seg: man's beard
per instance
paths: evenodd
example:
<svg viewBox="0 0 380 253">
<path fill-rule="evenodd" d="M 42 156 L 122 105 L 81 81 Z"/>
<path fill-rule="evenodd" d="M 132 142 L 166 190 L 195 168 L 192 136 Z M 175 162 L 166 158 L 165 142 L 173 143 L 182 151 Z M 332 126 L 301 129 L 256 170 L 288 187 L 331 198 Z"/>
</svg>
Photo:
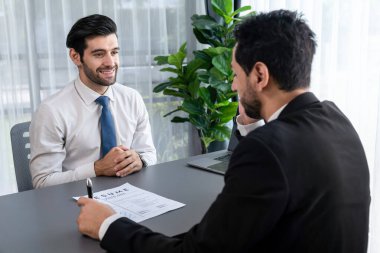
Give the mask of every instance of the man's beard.
<svg viewBox="0 0 380 253">
<path fill-rule="evenodd" d="M 244 108 L 246 114 L 251 118 L 257 119 L 261 119 L 262 117 L 260 113 L 262 106 L 262 104 L 258 97 L 256 92 L 252 89 L 248 82 L 247 84 L 247 88 L 245 96 L 242 96 L 240 99 L 241 104 Z"/>
<path fill-rule="evenodd" d="M 87 78 L 91 80 L 94 83 L 103 86 L 108 86 L 113 85 L 116 81 L 116 79 L 118 67 L 116 64 L 114 67 L 110 68 L 104 68 L 102 69 L 98 68 L 95 73 L 87 66 L 85 62 L 82 62 L 84 73 L 86 74 Z M 104 69 L 107 70 L 115 68 L 115 73 L 114 77 L 110 80 L 100 78 L 97 73 L 99 71 Z"/>
</svg>

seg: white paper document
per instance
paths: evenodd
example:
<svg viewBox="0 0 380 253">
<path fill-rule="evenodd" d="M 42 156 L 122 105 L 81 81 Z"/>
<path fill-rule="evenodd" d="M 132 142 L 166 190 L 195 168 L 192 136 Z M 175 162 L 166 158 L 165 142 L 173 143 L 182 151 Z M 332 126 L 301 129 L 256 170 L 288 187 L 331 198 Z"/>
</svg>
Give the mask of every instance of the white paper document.
<svg viewBox="0 0 380 253">
<path fill-rule="evenodd" d="M 154 217 L 169 211 L 183 207 L 185 204 L 169 199 L 131 185 L 132 184 L 126 183 L 118 187 L 94 193 L 93 198 L 109 205 L 117 212 L 121 215 L 126 217 L 136 222 L 140 222 L 147 219 Z M 78 199 L 80 197 L 74 197 L 74 199 Z"/>
</svg>

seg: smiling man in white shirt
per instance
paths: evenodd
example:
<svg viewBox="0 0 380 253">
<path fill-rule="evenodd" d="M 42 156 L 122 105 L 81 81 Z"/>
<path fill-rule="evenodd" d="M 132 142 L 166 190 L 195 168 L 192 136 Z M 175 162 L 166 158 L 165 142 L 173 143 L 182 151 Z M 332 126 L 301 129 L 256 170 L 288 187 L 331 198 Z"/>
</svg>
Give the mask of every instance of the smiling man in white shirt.
<svg viewBox="0 0 380 253">
<path fill-rule="evenodd" d="M 73 26 L 68 34 L 66 44 L 69 49 L 70 58 L 79 69 L 79 77 L 65 86 L 62 90 L 43 101 L 33 117 L 30 129 L 31 157 L 30 168 L 34 187 L 37 188 L 69 182 L 97 176 L 118 176 L 122 177 L 139 170 L 143 167 L 156 163 L 156 151 L 152 139 L 148 114 L 141 95 L 135 90 L 116 82 L 117 71 L 119 66 L 119 49 L 116 24 L 108 17 L 96 14 L 78 20 Z M 96 102 L 100 96 L 106 96 L 109 103 L 109 107 L 113 120 L 114 144 L 108 152 L 102 155 L 101 149 L 106 139 L 101 138 L 101 127 L 102 106 Z M 107 134 L 109 129 L 104 129 Z"/>
</svg>

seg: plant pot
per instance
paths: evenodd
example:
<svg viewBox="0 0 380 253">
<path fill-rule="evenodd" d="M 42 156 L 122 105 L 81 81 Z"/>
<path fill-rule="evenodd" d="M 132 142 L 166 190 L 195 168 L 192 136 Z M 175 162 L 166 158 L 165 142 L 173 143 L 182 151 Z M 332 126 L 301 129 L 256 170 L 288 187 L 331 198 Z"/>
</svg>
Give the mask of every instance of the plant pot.
<svg viewBox="0 0 380 253">
<path fill-rule="evenodd" d="M 207 149 L 207 153 L 213 152 L 221 150 L 223 150 L 227 149 L 228 143 L 228 141 L 214 141 L 213 143 L 212 141 Z"/>
</svg>

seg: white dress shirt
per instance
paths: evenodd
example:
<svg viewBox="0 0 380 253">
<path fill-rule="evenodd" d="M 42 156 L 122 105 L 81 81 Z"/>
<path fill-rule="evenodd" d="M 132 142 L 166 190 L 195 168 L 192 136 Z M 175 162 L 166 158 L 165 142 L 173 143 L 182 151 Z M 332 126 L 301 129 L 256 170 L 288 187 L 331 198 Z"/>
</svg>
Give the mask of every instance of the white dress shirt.
<svg viewBox="0 0 380 253">
<path fill-rule="evenodd" d="M 100 130 L 100 124 L 101 106 L 95 102 L 100 95 L 86 86 L 77 78 L 57 93 L 44 100 L 34 114 L 30 128 L 30 135 L 31 153 L 30 168 L 34 187 L 42 187 L 80 180 L 89 177 L 95 177 L 94 162 L 100 159 L 100 147 L 101 143 Z M 117 83 L 109 87 L 104 95 L 110 97 L 110 106 L 114 119 L 118 145 L 123 145 L 138 152 L 147 164 L 151 165 L 156 163 L 156 151 L 153 143 L 149 118 L 145 105 L 141 96 L 136 90 Z"/>
</svg>

